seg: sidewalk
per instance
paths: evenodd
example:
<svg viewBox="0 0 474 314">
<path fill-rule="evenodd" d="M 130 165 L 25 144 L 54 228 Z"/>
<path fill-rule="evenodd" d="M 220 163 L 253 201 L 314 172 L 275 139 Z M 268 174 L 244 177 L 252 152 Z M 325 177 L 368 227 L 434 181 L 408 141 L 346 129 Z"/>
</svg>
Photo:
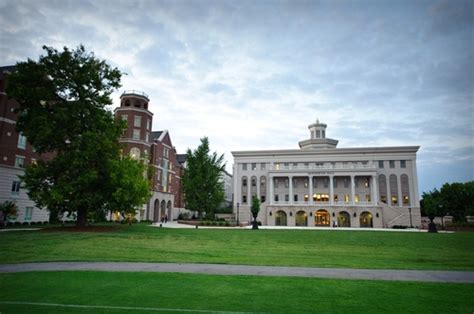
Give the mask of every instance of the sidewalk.
<svg viewBox="0 0 474 314">
<path fill-rule="evenodd" d="M 259 229 L 266 230 L 314 230 L 337 231 L 374 231 L 397 232 L 427 232 L 427 230 L 422 230 L 414 228 L 408 229 L 401 229 L 379 228 L 364 228 L 328 227 L 315 227 L 311 226 L 307 227 L 291 226 L 259 226 Z M 197 228 L 193 225 L 181 224 L 175 221 L 171 221 L 162 224 L 160 223 L 155 223 L 150 226 L 155 227 L 160 227 L 160 224 L 164 228 Z M 241 230 L 251 229 L 252 227 L 250 224 L 249 226 L 239 227 L 231 227 L 209 226 L 199 226 L 198 229 L 217 229 L 238 230 L 243 229 Z M 451 233 L 453 232 L 440 231 L 438 232 L 445 233 Z"/>
<path fill-rule="evenodd" d="M 44 263 L 6 264 L 0 265 L 0 273 L 9 273 L 39 271 L 98 271 L 121 272 L 137 272 L 188 273 L 222 275 L 278 276 L 293 277 L 368 280 L 407 281 L 427 282 L 474 283 L 474 272 L 460 271 L 403 270 L 354 269 L 340 268 L 320 268 L 298 267 L 263 266 L 208 264 L 157 263 L 104 262 L 52 262 Z"/>
</svg>

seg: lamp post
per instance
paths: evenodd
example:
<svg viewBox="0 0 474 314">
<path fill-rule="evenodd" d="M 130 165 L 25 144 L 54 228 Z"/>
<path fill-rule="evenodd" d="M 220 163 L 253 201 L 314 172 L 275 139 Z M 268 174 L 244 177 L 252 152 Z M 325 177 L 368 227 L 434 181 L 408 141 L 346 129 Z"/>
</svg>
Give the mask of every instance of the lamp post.
<svg viewBox="0 0 474 314">
<path fill-rule="evenodd" d="M 413 228 L 412 219 L 412 208 L 411 207 L 407 208 L 409 209 L 410 223 L 410 228 Z"/>
<path fill-rule="evenodd" d="M 240 226 L 239 219 L 239 210 L 240 204 L 238 201 L 236 205 L 237 207 L 237 226 Z"/>
</svg>

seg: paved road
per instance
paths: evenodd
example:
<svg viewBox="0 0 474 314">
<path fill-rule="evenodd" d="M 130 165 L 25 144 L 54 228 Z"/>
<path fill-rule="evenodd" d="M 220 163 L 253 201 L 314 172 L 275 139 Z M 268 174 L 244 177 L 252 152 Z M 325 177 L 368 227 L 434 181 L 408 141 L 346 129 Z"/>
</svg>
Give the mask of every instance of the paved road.
<svg viewBox="0 0 474 314">
<path fill-rule="evenodd" d="M 474 272 L 454 271 L 428 271 L 406 270 L 381 270 L 359 269 L 328 268 L 287 267 L 265 266 L 229 265 L 215 264 L 192 264 L 170 263 L 140 263 L 118 262 L 51 262 L 47 263 L 6 264 L 0 265 L 0 273 L 8 273 L 38 271 L 68 271 L 87 270 L 106 271 L 157 272 L 195 273 L 204 274 L 233 275 L 278 276 L 348 279 L 377 280 L 402 281 L 437 282 L 466 283 L 474 283 Z"/>
</svg>

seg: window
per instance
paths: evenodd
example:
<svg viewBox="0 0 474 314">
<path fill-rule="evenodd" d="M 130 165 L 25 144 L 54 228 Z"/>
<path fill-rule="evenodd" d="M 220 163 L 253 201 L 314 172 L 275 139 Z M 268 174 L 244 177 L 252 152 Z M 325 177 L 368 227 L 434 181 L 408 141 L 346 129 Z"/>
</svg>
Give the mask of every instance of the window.
<svg viewBox="0 0 474 314">
<path fill-rule="evenodd" d="M 289 195 L 287 194 L 285 194 L 285 202 L 288 202 L 289 200 Z"/>
<path fill-rule="evenodd" d="M 288 188 L 289 186 L 289 179 L 285 179 L 285 188 Z"/>
<path fill-rule="evenodd" d="M 20 132 L 18 138 L 18 143 L 17 147 L 21 149 L 25 149 L 26 147 L 26 143 L 27 141 L 25 136 Z"/>
<path fill-rule="evenodd" d="M 25 210 L 25 215 L 24 220 L 30 220 L 32 219 L 33 211 L 33 207 L 26 207 Z"/>
<path fill-rule="evenodd" d="M 308 179 L 305 179 L 304 182 L 304 187 L 307 188 L 308 186 Z"/>
<path fill-rule="evenodd" d="M 252 170 L 254 171 L 258 170 L 257 169 L 256 163 L 252 163 Z"/>
<path fill-rule="evenodd" d="M 334 202 L 337 203 L 338 201 L 338 195 L 336 195 L 338 194 L 334 195 Z"/>
<path fill-rule="evenodd" d="M 391 160 L 389 162 L 389 167 L 391 168 L 395 168 L 395 161 Z"/>
<path fill-rule="evenodd" d="M 163 149 L 163 155 L 165 158 L 169 158 L 169 149 L 165 147 Z"/>
<path fill-rule="evenodd" d="M 146 135 L 145 139 L 147 143 L 148 141 L 149 143 L 149 132 L 147 132 Z"/>
<path fill-rule="evenodd" d="M 353 197 L 355 197 L 354 201 L 356 202 L 354 203 L 359 203 L 359 195 L 358 194 L 354 194 L 356 195 Z"/>
<path fill-rule="evenodd" d="M 135 115 L 134 118 L 134 126 L 137 127 L 141 127 L 141 116 L 139 116 Z"/>
<path fill-rule="evenodd" d="M 265 170 L 266 166 L 265 163 L 261 163 L 261 170 Z"/>
<path fill-rule="evenodd" d="M 242 170 L 246 171 L 247 169 L 247 165 L 248 164 L 244 163 L 242 165 Z"/>
<path fill-rule="evenodd" d="M 289 163 L 284 163 L 284 169 L 289 169 Z"/>
<path fill-rule="evenodd" d="M 134 129 L 133 132 L 133 139 L 138 140 L 140 139 L 140 130 Z"/>
<path fill-rule="evenodd" d="M 316 137 L 319 138 L 320 138 L 320 130 L 317 130 L 316 133 Z"/>
<path fill-rule="evenodd" d="M 274 197 L 275 202 L 278 202 L 279 200 L 279 196 L 277 193 Z"/>
<path fill-rule="evenodd" d="M 128 115 L 122 115 L 121 118 L 123 121 L 127 122 L 128 120 Z"/>
<path fill-rule="evenodd" d="M 247 203 L 247 197 L 248 196 L 244 195 L 242 197 L 242 203 L 245 203 L 243 204 Z"/>
<path fill-rule="evenodd" d="M 277 163 L 275 165 L 275 170 L 280 170 L 280 165 L 281 164 Z"/>
<path fill-rule="evenodd" d="M 349 195 L 347 194 L 345 194 L 344 197 L 344 201 L 345 203 L 349 203 L 350 199 Z"/>
<path fill-rule="evenodd" d="M 16 156 L 15 163 L 15 167 L 22 168 L 24 168 L 25 157 L 20 156 Z"/>
<path fill-rule="evenodd" d="M 393 196 L 391 197 L 392 203 L 392 205 L 397 205 L 398 203 L 398 201 L 397 196 Z"/>
<path fill-rule="evenodd" d="M 324 183 L 324 188 L 328 188 L 329 184 L 329 178 L 324 178 L 324 182 L 323 185 Z"/>
<path fill-rule="evenodd" d="M 366 178 L 364 184 L 364 185 L 366 188 L 370 187 L 370 182 L 368 178 Z"/>
<path fill-rule="evenodd" d="M 18 181 L 14 181 L 12 182 L 11 195 L 15 196 L 19 195 L 20 186 L 20 182 Z"/>
<path fill-rule="evenodd" d="M 378 168 L 379 168 L 383 169 L 384 167 L 384 161 L 380 160 L 378 162 Z"/>
<path fill-rule="evenodd" d="M 409 203 L 409 196 L 405 195 L 404 197 L 403 195 L 403 205 L 409 205 L 410 201 Z"/>
<path fill-rule="evenodd" d="M 248 179 L 244 178 L 242 180 L 242 186 L 245 187 L 247 186 L 247 180 Z"/>
<path fill-rule="evenodd" d="M 298 195 L 296 194 L 294 194 L 294 201 L 297 202 L 298 202 Z"/>
<path fill-rule="evenodd" d="M 402 168 L 406 168 L 406 160 L 401 160 L 400 163 L 400 167 Z"/>
<path fill-rule="evenodd" d="M 151 128 L 151 120 L 149 119 L 147 119 L 147 129 L 150 130 Z"/>
<path fill-rule="evenodd" d="M 349 186 L 349 178 L 344 178 L 344 188 L 348 188 Z"/>
<path fill-rule="evenodd" d="M 309 198 L 309 196 L 310 195 L 306 194 L 304 196 L 304 201 L 307 202 L 308 202 Z"/>
<path fill-rule="evenodd" d="M 256 187 L 256 178 L 252 178 L 251 181 L 251 183 L 252 187 Z"/>
<path fill-rule="evenodd" d="M 140 149 L 135 147 L 134 147 L 130 149 L 130 155 L 132 159 L 138 160 L 140 157 Z"/>
<path fill-rule="evenodd" d="M 371 200 L 370 194 L 366 194 L 365 196 L 365 200 L 368 204 L 369 202 L 370 204 Z"/>
<path fill-rule="evenodd" d="M 266 200 L 266 196 L 265 195 L 261 195 L 261 201 L 263 204 Z"/>
<path fill-rule="evenodd" d="M 325 130 L 322 130 L 322 138 L 325 138 Z"/>
<path fill-rule="evenodd" d="M 298 163 L 293 163 L 293 169 L 297 169 L 298 167 Z"/>
<path fill-rule="evenodd" d="M 31 158 L 31 165 L 37 165 L 37 160 L 35 158 Z"/>
</svg>

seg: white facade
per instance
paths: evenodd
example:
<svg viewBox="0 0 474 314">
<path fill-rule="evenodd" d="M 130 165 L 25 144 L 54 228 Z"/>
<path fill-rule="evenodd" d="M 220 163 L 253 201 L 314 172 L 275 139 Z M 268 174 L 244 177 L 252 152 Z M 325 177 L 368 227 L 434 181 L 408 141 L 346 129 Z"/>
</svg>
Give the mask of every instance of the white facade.
<svg viewBox="0 0 474 314">
<path fill-rule="evenodd" d="M 242 222 L 251 220 L 250 211 L 251 196 L 259 196 L 262 204 L 258 218 L 264 225 L 319 226 L 371 227 L 391 227 L 395 225 L 416 226 L 421 225 L 416 164 L 416 154 L 420 146 L 363 148 L 336 148 L 338 141 L 325 137 L 326 125 L 318 122 L 309 126 L 311 136 L 309 140 L 301 141 L 299 150 L 246 151 L 232 152 L 234 159 L 234 211 Z"/>
<path fill-rule="evenodd" d="M 18 209 L 16 217 L 8 220 L 9 222 L 20 223 L 33 223 L 31 222 L 40 223 L 38 222 L 44 223 L 49 222 L 49 212 L 47 209 L 43 209 L 36 207 L 35 203 L 28 197 L 27 190 L 21 187 L 21 180 L 19 176 L 24 174 L 24 170 L 21 168 L 12 167 L 4 165 L 0 165 L 0 203 L 7 201 L 12 201 L 16 204 Z"/>
</svg>

